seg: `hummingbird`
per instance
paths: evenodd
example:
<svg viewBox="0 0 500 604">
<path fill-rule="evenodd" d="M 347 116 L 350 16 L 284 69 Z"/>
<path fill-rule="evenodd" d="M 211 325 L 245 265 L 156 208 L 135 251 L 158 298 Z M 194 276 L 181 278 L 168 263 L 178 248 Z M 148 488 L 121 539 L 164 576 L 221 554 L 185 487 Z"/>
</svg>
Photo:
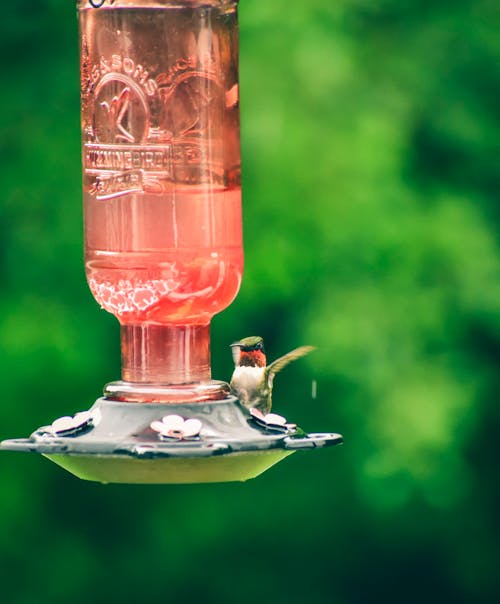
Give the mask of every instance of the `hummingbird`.
<svg viewBox="0 0 500 604">
<path fill-rule="evenodd" d="M 291 351 L 266 366 L 266 354 L 264 348 L 263 338 L 259 336 L 249 336 L 231 344 L 232 353 L 235 366 L 230 383 L 231 391 L 245 407 L 258 409 L 265 414 L 269 413 L 272 407 L 272 397 L 273 381 L 276 374 L 292 361 L 296 360 L 314 350 L 314 346 L 302 346 Z"/>
<path fill-rule="evenodd" d="M 99 104 L 102 106 L 105 111 L 112 127 L 117 129 L 122 134 L 117 134 L 115 138 L 122 142 L 134 143 L 135 139 L 133 135 L 124 128 L 123 121 L 129 109 L 131 92 L 129 88 L 125 87 L 121 92 L 119 96 L 114 96 L 110 103 L 104 101 Z"/>
</svg>

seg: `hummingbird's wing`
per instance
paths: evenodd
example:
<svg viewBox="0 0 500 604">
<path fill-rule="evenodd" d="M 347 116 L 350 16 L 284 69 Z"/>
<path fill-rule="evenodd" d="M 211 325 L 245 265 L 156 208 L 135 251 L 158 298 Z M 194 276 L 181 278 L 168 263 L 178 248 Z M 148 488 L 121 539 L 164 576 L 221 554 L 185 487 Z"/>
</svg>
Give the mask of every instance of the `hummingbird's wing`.
<svg viewBox="0 0 500 604">
<path fill-rule="evenodd" d="M 296 360 L 306 355 L 316 349 L 312 346 L 302 346 L 293 350 L 274 361 L 267 366 L 265 372 L 265 382 L 268 387 L 272 387 L 272 383 L 275 375 L 291 362 Z"/>
</svg>

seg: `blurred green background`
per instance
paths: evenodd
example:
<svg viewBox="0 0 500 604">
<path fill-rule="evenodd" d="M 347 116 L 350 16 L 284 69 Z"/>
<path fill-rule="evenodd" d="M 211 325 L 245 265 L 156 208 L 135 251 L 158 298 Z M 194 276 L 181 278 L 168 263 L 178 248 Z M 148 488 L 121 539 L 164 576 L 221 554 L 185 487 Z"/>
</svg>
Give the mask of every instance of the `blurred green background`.
<svg viewBox="0 0 500 604">
<path fill-rule="evenodd" d="M 165 602 L 322 604 L 445 602 L 485 604 L 499 601 L 500 535 L 500 408 L 498 404 L 500 341 L 499 166 L 500 14 L 497 0 L 242 0 L 240 5 L 242 117 L 246 275 L 237 301 L 212 322 L 213 375 L 226 380 L 233 369 L 227 344 L 252 333 L 264 335 L 271 358 L 307 342 L 319 349 L 276 380 L 275 409 L 311 431 L 330 430 L 345 434 L 345 446 L 293 457 L 248 484 L 139 487 L 101 485 L 79 481 L 36 455 L 0 454 L 0 601 L 6 604 Z M 82 261 L 82 240 L 77 29 L 73 0 L 26 0 L 2 3 L 0 15 L 0 173 L 1 377 L 0 438 L 22 436 L 58 416 L 90 406 L 104 383 L 119 376 L 118 324 L 97 306 L 86 287 Z M 318 399 L 311 400 L 311 380 L 318 382 Z"/>
</svg>

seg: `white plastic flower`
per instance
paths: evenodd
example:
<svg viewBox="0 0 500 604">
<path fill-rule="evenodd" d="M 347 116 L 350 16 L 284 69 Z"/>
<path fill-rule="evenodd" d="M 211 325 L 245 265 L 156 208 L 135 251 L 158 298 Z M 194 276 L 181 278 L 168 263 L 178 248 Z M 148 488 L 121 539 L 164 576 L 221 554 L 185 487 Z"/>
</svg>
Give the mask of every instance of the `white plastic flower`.
<svg viewBox="0 0 500 604">
<path fill-rule="evenodd" d="M 288 423 L 285 417 L 274 413 L 269 413 L 265 415 L 258 409 L 251 408 L 249 411 L 252 418 L 256 423 L 269 430 L 281 432 L 287 432 L 296 429 L 296 424 Z"/>
<path fill-rule="evenodd" d="M 201 430 L 202 424 L 200 420 L 194 418 L 186 419 L 178 415 L 169 415 L 164 417 L 163 417 L 161 421 L 153 421 L 150 425 L 151 428 L 159 434 L 160 438 L 181 440 L 193 438 L 199 435 Z"/>
<path fill-rule="evenodd" d="M 74 416 L 64 416 L 57 419 L 50 425 L 50 433 L 59 436 L 69 436 L 74 435 L 94 425 L 95 418 L 93 413 L 89 411 L 77 412 Z"/>
</svg>

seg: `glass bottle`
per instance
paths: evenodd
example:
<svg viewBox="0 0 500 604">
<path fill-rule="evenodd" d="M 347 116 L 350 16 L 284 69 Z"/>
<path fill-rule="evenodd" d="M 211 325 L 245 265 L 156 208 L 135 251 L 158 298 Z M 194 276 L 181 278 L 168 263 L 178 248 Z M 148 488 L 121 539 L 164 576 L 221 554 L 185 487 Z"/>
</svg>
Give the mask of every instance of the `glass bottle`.
<svg viewBox="0 0 500 604">
<path fill-rule="evenodd" d="M 237 0 L 79 0 L 78 5 L 80 26 L 82 143 L 86 273 L 90 289 L 100 305 L 119 319 L 121 327 L 122 381 L 108 384 L 104 394 L 117 400 L 170 402 L 204 400 L 224 397 L 228 386 L 210 379 L 209 325 L 212 317 L 232 303 L 240 287 L 243 269 L 239 125 Z"/>
</svg>

